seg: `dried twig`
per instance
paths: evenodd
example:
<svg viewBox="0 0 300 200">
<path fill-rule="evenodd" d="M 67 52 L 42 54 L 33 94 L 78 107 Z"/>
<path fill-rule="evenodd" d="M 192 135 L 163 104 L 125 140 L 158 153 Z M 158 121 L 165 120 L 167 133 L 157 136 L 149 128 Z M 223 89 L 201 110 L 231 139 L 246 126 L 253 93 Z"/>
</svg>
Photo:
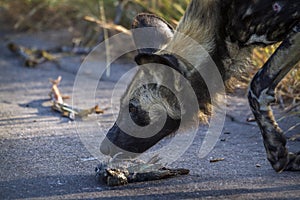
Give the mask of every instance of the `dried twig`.
<svg viewBox="0 0 300 200">
<path fill-rule="evenodd" d="M 86 55 L 90 53 L 91 52 L 93 48 L 89 47 L 80 47 L 75 45 L 71 47 L 66 46 L 58 47 L 57 47 L 50 49 L 45 50 L 41 49 L 28 48 L 11 42 L 7 45 L 8 49 L 19 56 L 25 60 L 25 66 L 30 67 L 34 67 L 39 64 L 49 61 L 54 62 L 58 65 L 58 59 L 59 57 L 52 54 L 65 53 L 80 55 Z"/>
<path fill-rule="evenodd" d="M 50 91 L 49 96 L 51 97 L 52 103 L 52 109 L 61 113 L 62 113 L 62 116 L 67 117 L 72 120 L 75 120 L 76 117 L 78 117 L 82 118 L 94 113 L 99 114 L 105 113 L 104 112 L 104 110 L 100 109 L 97 105 L 91 108 L 87 109 L 82 109 L 74 108 L 71 106 L 63 102 L 64 99 L 69 99 L 69 96 L 63 96 L 58 88 L 58 86 L 61 81 L 61 76 L 60 76 L 55 80 L 51 80 L 53 79 L 48 80 L 52 83 L 51 93 Z"/>
<path fill-rule="evenodd" d="M 84 20 L 91 22 L 93 22 L 97 24 L 103 28 L 108 29 L 116 30 L 117 31 L 122 32 L 128 35 L 132 35 L 131 34 L 130 30 L 129 30 L 126 28 L 120 25 L 118 25 L 111 23 L 106 23 L 95 18 L 90 16 L 86 16 L 85 15 Z"/>
<path fill-rule="evenodd" d="M 56 61 L 56 57 L 53 55 L 44 50 L 32 49 L 13 43 L 10 43 L 6 46 L 14 53 L 15 53 L 21 57 L 25 60 L 25 65 L 28 67 L 34 67 L 38 64 L 40 64 L 47 61 Z"/>
</svg>

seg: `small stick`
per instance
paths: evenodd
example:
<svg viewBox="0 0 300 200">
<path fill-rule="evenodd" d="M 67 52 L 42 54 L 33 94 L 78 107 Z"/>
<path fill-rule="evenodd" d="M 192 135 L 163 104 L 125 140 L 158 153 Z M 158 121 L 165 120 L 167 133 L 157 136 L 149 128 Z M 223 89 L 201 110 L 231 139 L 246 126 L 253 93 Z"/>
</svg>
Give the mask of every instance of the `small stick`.
<svg viewBox="0 0 300 200">
<path fill-rule="evenodd" d="M 89 16 L 85 16 L 84 19 L 85 20 L 91 22 L 93 22 L 97 24 L 103 28 L 108 29 L 112 29 L 117 31 L 122 32 L 128 35 L 131 35 L 131 32 L 127 29 L 124 27 L 123 26 L 110 23 L 104 23 L 104 22 L 97 19 L 93 17 Z"/>
<path fill-rule="evenodd" d="M 58 56 L 54 56 L 53 53 L 65 53 L 81 55 L 85 55 L 89 54 L 92 50 L 94 48 L 86 47 L 81 47 L 77 46 L 71 47 L 65 46 L 52 48 L 52 49 L 45 50 L 39 49 L 33 49 L 29 48 L 13 43 L 9 43 L 7 46 L 10 51 L 16 54 L 25 60 L 25 66 L 30 67 L 34 67 L 39 64 L 49 61 L 53 62 L 58 65 L 59 65 L 58 59 L 59 57 Z"/>
<path fill-rule="evenodd" d="M 100 109 L 98 105 L 88 109 L 82 109 L 74 108 L 67 104 L 62 100 L 67 99 L 71 98 L 68 96 L 63 96 L 60 91 L 58 87 L 58 86 L 62 79 L 60 75 L 56 80 L 50 79 L 49 80 L 52 84 L 51 92 L 49 94 L 53 102 L 52 109 L 62 113 L 62 116 L 70 118 L 71 120 L 75 120 L 75 118 L 76 116 L 81 118 L 86 117 L 90 114 L 97 113 L 95 114 L 100 114 L 104 113 L 104 110 Z"/>
<path fill-rule="evenodd" d="M 38 64 L 40 64 L 47 61 L 56 61 L 56 57 L 44 50 L 31 49 L 14 43 L 9 43 L 7 46 L 9 50 L 23 58 L 25 61 L 25 65 L 28 67 L 34 67 Z"/>
<path fill-rule="evenodd" d="M 63 98 L 58 88 L 58 86 L 61 81 L 62 77 L 60 76 L 55 80 L 49 79 L 49 80 L 52 84 L 52 86 L 50 94 L 51 94 L 53 95 L 52 100 L 53 98 L 56 103 L 63 104 L 64 102 L 63 103 Z"/>
</svg>

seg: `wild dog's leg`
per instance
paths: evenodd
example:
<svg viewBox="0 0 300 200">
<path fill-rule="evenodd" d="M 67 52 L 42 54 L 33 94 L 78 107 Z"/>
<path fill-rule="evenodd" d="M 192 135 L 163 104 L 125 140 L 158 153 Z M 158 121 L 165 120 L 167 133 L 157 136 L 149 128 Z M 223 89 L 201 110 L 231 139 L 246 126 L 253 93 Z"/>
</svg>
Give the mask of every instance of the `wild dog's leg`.
<svg viewBox="0 0 300 200">
<path fill-rule="evenodd" d="M 277 85 L 281 80 L 297 63 L 300 57 L 300 25 L 299 23 L 282 43 L 260 71 L 256 74 L 251 83 L 249 90 L 248 97 L 250 105 L 261 131 L 263 138 L 268 160 L 269 160 L 273 168 L 278 172 L 285 170 L 300 170 L 300 154 L 288 153 L 286 146 L 286 140 L 283 132 L 278 125 L 273 115 L 270 104 L 275 101 L 274 92 Z"/>
</svg>

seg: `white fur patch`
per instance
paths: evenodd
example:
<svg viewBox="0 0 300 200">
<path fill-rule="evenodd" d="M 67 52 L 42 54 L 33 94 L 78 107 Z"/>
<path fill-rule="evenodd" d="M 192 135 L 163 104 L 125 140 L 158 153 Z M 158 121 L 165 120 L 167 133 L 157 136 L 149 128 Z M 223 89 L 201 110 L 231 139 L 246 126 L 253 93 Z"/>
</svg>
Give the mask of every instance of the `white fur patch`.
<svg viewBox="0 0 300 200">
<path fill-rule="evenodd" d="M 243 15 L 242 19 L 246 18 L 246 17 L 251 15 L 253 12 L 253 11 L 252 7 L 251 7 L 247 9 L 245 14 Z"/>
<path fill-rule="evenodd" d="M 269 41 L 266 36 L 267 35 L 261 35 L 253 34 L 249 39 L 246 44 L 247 45 L 255 43 L 259 43 L 270 44 L 274 43 L 276 41 Z"/>
</svg>

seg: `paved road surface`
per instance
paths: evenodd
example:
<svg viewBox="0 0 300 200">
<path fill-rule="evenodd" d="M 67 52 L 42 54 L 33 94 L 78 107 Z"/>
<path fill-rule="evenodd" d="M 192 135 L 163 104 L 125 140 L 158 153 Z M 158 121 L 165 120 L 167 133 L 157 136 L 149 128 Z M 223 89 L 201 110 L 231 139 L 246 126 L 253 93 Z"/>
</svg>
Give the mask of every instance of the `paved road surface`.
<svg viewBox="0 0 300 200">
<path fill-rule="evenodd" d="M 246 118 L 251 116 L 246 99 L 243 95 L 229 97 L 228 108 L 228 115 L 224 129 L 216 146 L 208 156 L 202 159 L 198 158 L 195 153 L 201 143 L 201 137 L 197 136 L 194 142 L 188 150 L 179 160 L 172 164 L 173 167 L 184 167 L 191 170 L 189 175 L 171 179 L 133 184 L 111 188 L 102 185 L 96 182 L 94 176 L 94 168 L 99 162 L 88 149 L 93 148 L 97 149 L 99 144 L 95 142 L 91 148 L 84 144 L 81 133 L 102 136 L 115 119 L 112 113 L 116 111 L 118 107 L 110 107 L 104 115 L 91 118 L 81 122 L 79 128 L 75 123 L 63 118 L 57 113 L 51 110 L 48 98 L 50 86 L 47 78 L 55 78 L 60 74 L 63 78 L 60 88 L 64 94 L 71 94 L 77 70 L 80 64 L 80 58 L 72 57 L 64 59 L 60 68 L 48 62 L 35 68 L 25 68 L 19 58 L 7 51 L 6 46 L 8 36 L 1 38 L 0 47 L 0 153 L 1 170 L 0 175 L 0 199 L 91 199 L 95 198 L 108 199 L 258 199 L 300 199 L 300 172 L 285 172 L 278 174 L 273 171 L 266 159 L 261 136 L 255 123 L 246 123 Z M 21 44 L 43 47 L 54 46 L 62 41 L 69 42 L 70 38 L 66 32 L 57 34 L 51 33 L 24 35 L 14 35 L 9 38 Z M 98 89 L 97 98 L 102 107 L 110 106 L 110 91 L 115 83 L 111 81 L 102 81 Z M 281 123 L 285 130 L 292 124 L 299 122 L 299 116 L 285 119 Z M 300 140 L 293 142 L 289 141 L 290 148 L 300 150 Z M 223 157 L 224 161 L 213 163 L 209 162 L 210 157 L 216 158 Z M 82 105 L 90 106 L 94 101 L 83 98 Z M 95 120 L 99 120 L 100 128 L 96 129 L 92 124 Z M 299 127 L 288 135 L 299 133 Z M 204 131 L 200 128 L 199 135 Z"/>
</svg>

